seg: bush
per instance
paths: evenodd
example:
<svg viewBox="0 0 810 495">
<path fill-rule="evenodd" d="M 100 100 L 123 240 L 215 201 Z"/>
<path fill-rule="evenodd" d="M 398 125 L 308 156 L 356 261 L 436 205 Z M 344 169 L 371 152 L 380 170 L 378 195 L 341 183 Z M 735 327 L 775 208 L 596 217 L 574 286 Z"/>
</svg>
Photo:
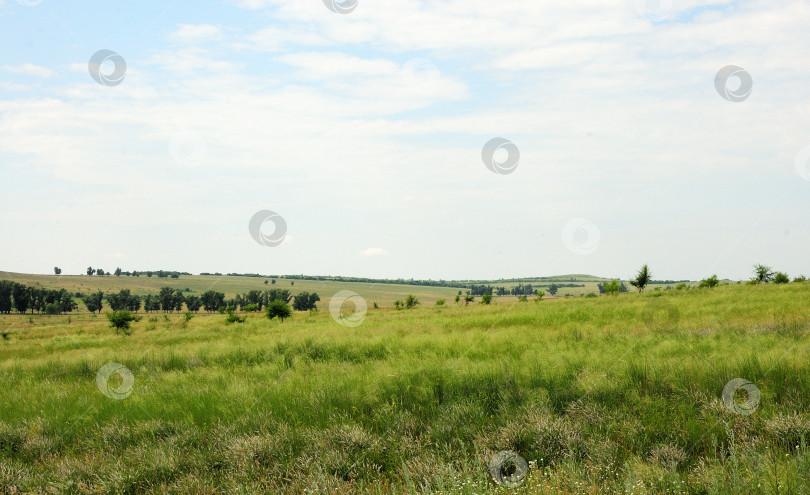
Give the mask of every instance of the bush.
<svg viewBox="0 0 810 495">
<path fill-rule="evenodd" d="M 239 323 L 245 323 L 247 316 L 245 315 L 239 315 L 235 314 L 235 308 L 229 305 L 225 311 L 227 313 L 226 320 L 226 324 Z"/>
<path fill-rule="evenodd" d="M 256 304 L 249 304 L 242 307 L 242 310 L 246 312 L 254 312 L 258 310 L 258 305 Z"/>
<path fill-rule="evenodd" d="M 603 287 L 605 294 L 612 295 L 617 295 L 620 291 L 620 285 L 618 281 L 614 279 L 609 282 L 604 284 Z"/>
<path fill-rule="evenodd" d="M 266 317 L 271 320 L 277 317 L 280 318 L 282 322 L 287 318 L 292 317 L 292 308 L 288 304 L 283 301 L 279 300 L 274 300 L 269 303 L 265 309 Z"/>
<path fill-rule="evenodd" d="M 436 306 L 444 306 L 446 302 L 446 300 L 444 299 L 438 299 L 435 303 Z"/>
<path fill-rule="evenodd" d="M 689 289 L 689 285 L 686 283 L 680 283 L 675 287 L 677 291 L 678 290 L 687 290 Z"/>
<path fill-rule="evenodd" d="M 106 315 L 110 323 L 110 327 L 115 329 L 117 333 L 123 333 L 126 335 L 131 335 L 131 323 L 140 321 L 140 317 L 134 315 L 128 310 L 117 310 L 119 311 L 114 311 Z"/>
<path fill-rule="evenodd" d="M 416 297 L 412 295 L 408 295 L 405 301 L 405 307 L 408 309 L 412 309 L 416 306 L 420 304 L 420 303 Z"/>
<path fill-rule="evenodd" d="M 785 284 L 790 282 L 788 275 L 782 272 L 778 272 L 774 275 L 773 282 L 776 284 Z"/>
<path fill-rule="evenodd" d="M 711 288 L 715 287 L 719 285 L 719 281 L 716 274 L 708 278 L 701 280 L 698 287 L 701 288 Z"/>
<path fill-rule="evenodd" d="M 490 293 L 486 293 L 482 295 L 482 296 L 481 304 L 490 305 L 492 301 L 492 294 Z"/>
<path fill-rule="evenodd" d="M 45 313 L 48 315 L 57 315 L 61 314 L 61 309 L 59 305 L 54 303 L 50 303 L 45 306 Z"/>
<path fill-rule="evenodd" d="M 801 275 L 799 276 L 794 278 L 793 281 L 799 283 L 804 282 L 808 279 L 803 275 Z"/>
</svg>

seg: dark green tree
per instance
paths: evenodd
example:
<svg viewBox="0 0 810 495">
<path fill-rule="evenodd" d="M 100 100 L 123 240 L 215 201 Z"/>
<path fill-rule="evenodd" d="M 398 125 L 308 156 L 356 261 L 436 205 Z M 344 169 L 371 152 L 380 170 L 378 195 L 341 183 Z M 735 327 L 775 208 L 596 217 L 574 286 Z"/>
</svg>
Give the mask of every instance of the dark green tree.
<svg viewBox="0 0 810 495">
<path fill-rule="evenodd" d="M 646 287 L 652 279 L 652 275 L 650 272 L 647 264 L 644 264 L 641 268 L 637 274 L 636 278 L 630 281 L 630 285 L 635 286 L 639 293 L 643 292 Z"/>
<path fill-rule="evenodd" d="M 282 322 L 287 318 L 292 317 L 292 308 L 288 304 L 281 300 L 274 300 L 269 303 L 265 309 L 266 315 L 268 319 L 280 318 Z"/>
</svg>

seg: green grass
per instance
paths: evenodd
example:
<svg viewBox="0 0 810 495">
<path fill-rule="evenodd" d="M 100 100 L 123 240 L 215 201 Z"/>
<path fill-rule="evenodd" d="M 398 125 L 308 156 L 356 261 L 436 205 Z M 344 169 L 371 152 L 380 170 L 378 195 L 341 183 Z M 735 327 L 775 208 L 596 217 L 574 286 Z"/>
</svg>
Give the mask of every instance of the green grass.
<svg viewBox="0 0 810 495">
<path fill-rule="evenodd" d="M 10 337 L 0 342 L 0 493 L 512 493 L 810 493 L 810 359 L 807 338 L 810 284 L 730 286 L 709 290 L 667 291 L 594 298 L 577 298 L 437 308 L 424 306 L 411 311 L 373 310 L 357 328 L 341 327 L 330 318 L 325 297 L 317 314 L 300 313 L 283 324 L 251 314 L 245 324 L 225 325 L 223 315 L 198 315 L 184 327 L 181 314 L 147 316 L 134 326 L 132 336 L 115 335 L 103 316 L 2 316 L 0 327 Z M 501 450 L 513 450 L 530 462 L 530 473 L 523 486 L 510 490 L 493 485 L 486 470 L 490 458 Z M 753 382 L 762 394 L 759 407 L 750 417 L 734 413 L 721 401 L 723 386 L 738 376 Z M 106 363 L 119 362 L 131 370 L 136 381 L 125 400 L 108 399 L 96 385 L 96 373 Z"/>
</svg>

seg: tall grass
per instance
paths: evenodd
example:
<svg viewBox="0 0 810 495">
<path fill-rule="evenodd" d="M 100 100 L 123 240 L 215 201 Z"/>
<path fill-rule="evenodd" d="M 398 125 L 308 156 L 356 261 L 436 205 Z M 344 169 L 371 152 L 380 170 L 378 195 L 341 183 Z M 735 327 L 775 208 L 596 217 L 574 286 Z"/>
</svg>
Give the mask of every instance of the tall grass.
<svg viewBox="0 0 810 495">
<path fill-rule="evenodd" d="M 0 493 L 40 492 L 77 493 L 475 493 L 504 491 L 490 481 L 486 465 L 497 451 L 513 450 L 530 462 L 530 474 L 517 493 L 809 493 L 810 365 L 808 358 L 808 283 L 782 286 L 732 286 L 713 289 L 505 304 L 370 312 L 361 327 L 338 326 L 326 312 L 299 315 L 283 324 L 252 316 L 242 325 L 226 325 L 222 315 L 196 317 L 183 327 L 178 316 L 135 324 L 133 336 L 114 335 L 100 318 L 65 319 L 3 317 L 0 323 L 11 334 L 0 348 Z M 131 394 L 124 400 L 109 399 L 96 387 L 96 372 L 109 361 L 123 364 L 136 377 Z M 749 417 L 732 412 L 722 401 L 723 386 L 738 376 L 754 383 L 762 394 L 758 409 Z"/>
</svg>

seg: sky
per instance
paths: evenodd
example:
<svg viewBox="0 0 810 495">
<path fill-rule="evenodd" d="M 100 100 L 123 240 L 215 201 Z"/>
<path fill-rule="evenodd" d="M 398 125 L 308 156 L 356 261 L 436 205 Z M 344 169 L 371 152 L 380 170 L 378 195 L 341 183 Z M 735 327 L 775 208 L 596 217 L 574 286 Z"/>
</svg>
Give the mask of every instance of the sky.
<svg viewBox="0 0 810 495">
<path fill-rule="evenodd" d="M 358 276 L 379 278 L 492 279 L 579 273 L 628 279 L 647 262 L 655 279 L 751 278 L 753 264 L 762 263 L 792 275 L 810 275 L 810 56 L 810 3 L 802 0 L 575 0 L 567 3 L 530 0 L 241 0 L 115 2 L 88 0 L 0 0 L 0 269 L 15 272 L 79 274 L 86 268 Z"/>
</svg>

